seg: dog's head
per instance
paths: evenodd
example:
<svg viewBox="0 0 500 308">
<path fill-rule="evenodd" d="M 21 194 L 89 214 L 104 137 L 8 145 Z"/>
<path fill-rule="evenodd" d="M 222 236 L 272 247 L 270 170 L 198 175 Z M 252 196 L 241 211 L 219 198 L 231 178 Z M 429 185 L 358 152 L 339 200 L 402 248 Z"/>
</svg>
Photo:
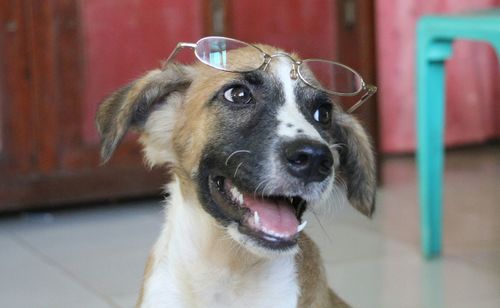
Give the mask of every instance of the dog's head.
<svg viewBox="0 0 500 308">
<path fill-rule="evenodd" d="M 298 236 L 303 226 L 301 219 L 306 208 L 331 206 L 344 195 L 356 209 L 369 217 L 373 210 L 375 183 L 374 161 L 368 138 L 358 122 L 333 102 L 330 96 L 290 76 L 291 62 L 286 56 L 272 59 L 267 69 L 243 73 L 222 72 L 202 64 L 186 66 L 171 63 L 160 70 L 154 70 L 119 90 L 104 101 L 97 114 L 97 123 L 102 139 L 102 159 L 107 161 L 129 128 L 134 128 L 140 132 L 146 160 L 152 165 L 172 164 L 171 170 L 184 179 L 183 184 L 192 186 L 203 209 L 225 228 L 232 238 L 257 254 L 264 255 L 295 251 Z M 278 50 L 267 46 L 259 46 L 270 55 Z M 245 50 L 238 50 L 241 61 L 245 61 Z"/>
</svg>

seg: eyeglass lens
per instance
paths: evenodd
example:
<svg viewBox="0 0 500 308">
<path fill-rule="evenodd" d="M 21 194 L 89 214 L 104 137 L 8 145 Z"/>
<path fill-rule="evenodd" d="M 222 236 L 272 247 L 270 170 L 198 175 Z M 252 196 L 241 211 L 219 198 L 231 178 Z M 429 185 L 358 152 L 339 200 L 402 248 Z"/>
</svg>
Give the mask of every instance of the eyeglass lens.
<svg viewBox="0 0 500 308">
<path fill-rule="evenodd" d="M 196 47 L 195 52 L 200 61 L 217 69 L 238 72 L 244 72 L 254 70 L 260 67 L 264 61 L 264 57 L 261 51 L 252 45 L 239 41 L 222 38 L 212 37 L 202 39 L 198 42 Z M 245 48 L 245 54 L 243 58 L 240 54 L 243 52 L 239 48 Z"/>
<path fill-rule="evenodd" d="M 361 78 L 358 74 L 344 66 L 336 63 L 324 60 L 304 60 L 300 67 L 300 72 L 303 79 L 308 83 L 316 87 L 332 92 L 344 94 L 352 94 L 357 93 L 362 89 L 363 83 Z"/>
</svg>

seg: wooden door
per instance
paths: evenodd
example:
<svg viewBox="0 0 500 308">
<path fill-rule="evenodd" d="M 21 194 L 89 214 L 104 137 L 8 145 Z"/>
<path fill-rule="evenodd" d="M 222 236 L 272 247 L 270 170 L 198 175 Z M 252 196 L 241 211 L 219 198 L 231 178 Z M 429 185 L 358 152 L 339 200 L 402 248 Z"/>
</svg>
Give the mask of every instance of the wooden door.
<svg viewBox="0 0 500 308">
<path fill-rule="evenodd" d="M 50 0 L 42 1 L 20 0 L 2 0 L 0 6 L 0 211 L 60 205 L 62 204 L 149 195 L 158 195 L 167 178 L 164 170 L 145 170 L 139 150 L 132 136 L 122 145 L 108 165 L 99 166 L 99 142 L 94 123 L 95 111 L 100 100 L 119 86 L 158 66 L 161 59 L 165 58 L 179 40 L 195 39 L 202 35 L 203 19 L 203 2 L 194 0 L 105 0 Z"/>
<path fill-rule="evenodd" d="M 374 82 L 373 14 L 372 1 L 334 0 L 119 0 L 2 0 L 0 4 L 0 211 L 62 205 L 70 203 L 105 200 L 158 194 L 168 177 L 163 170 L 147 170 L 143 165 L 139 149 L 132 135 L 121 145 L 111 161 L 105 167 L 99 164 L 99 142 L 94 123 L 95 111 L 99 102 L 108 94 L 123 84 L 158 66 L 179 41 L 194 41 L 207 34 L 223 34 L 251 42 L 263 42 L 298 51 L 305 57 L 320 57 L 344 62 L 359 71 L 368 82 Z M 373 99 L 359 113 L 376 137 L 376 105 Z"/>
</svg>

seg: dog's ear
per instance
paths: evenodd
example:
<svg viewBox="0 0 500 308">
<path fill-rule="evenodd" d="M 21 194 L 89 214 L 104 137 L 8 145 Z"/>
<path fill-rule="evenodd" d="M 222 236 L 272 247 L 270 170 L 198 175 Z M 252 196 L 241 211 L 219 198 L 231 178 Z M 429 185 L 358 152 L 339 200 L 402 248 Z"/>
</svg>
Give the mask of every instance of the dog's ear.
<svg viewBox="0 0 500 308">
<path fill-rule="evenodd" d="M 340 160 L 338 169 L 339 175 L 346 185 L 347 193 L 347 197 L 352 206 L 370 218 L 375 207 L 376 175 L 374 157 L 370 141 L 364 129 L 355 118 L 348 114 L 342 112 L 336 115 L 335 128 L 335 135 L 338 143 L 340 143 L 339 152 Z"/>
<path fill-rule="evenodd" d="M 193 72 L 190 67 L 173 64 L 169 64 L 164 70 L 155 70 L 151 71 L 142 77 L 128 84 L 117 91 L 104 100 L 98 109 L 96 119 L 97 127 L 101 137 L 101 159 L 103 163 L 107 162 L 110 158 L 129 128 L 135 129 L 141 131 L 149 115 L 154 108 L 160 104 L 168 104 L 169 96 L 174 93 L 179 93 L 184 94 L 191 83 L 193 78 Z"/>
</svg>

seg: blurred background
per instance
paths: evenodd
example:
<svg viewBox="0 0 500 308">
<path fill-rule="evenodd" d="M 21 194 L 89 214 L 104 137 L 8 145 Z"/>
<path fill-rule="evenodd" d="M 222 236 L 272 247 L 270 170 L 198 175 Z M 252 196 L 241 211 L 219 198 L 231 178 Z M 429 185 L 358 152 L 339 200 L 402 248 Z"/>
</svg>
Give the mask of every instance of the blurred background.
<svg viewBox="0 0 500 308">
<path fill-rule="evenodd" d="M 157 200 L 143 201 L 160 196 L 162 185 L 169 179 L 165 170 L 146 170 L 134 135 L 125 140 L 108 164 L 101 167 L 99 160 L 99 141 L 94 122 L 96 108 L 103 98 L 122 85 L 159 66 L 179 41 L 194 42 L 206 35 L 222 35 L 250 42 L 266 43 L 297 52 L 304 58 L 324 58 L 347 64 L 359 72 L 367 82 L 379 86 L 379 93 L 355 113 L 373 137 L 380 169 L 379 213 L 369 222 L 346 210 L 325 225 L 338 236 L 320 234 L 328 247 L 339 246 L 345 255 L 324 252 L 333 265 L 328 268 L 330 281 L 342 276 L 337 285 L 342 295 L 361 307 L 500 307 L 500 145 L 500 84 L 499 63 L 492 48 L 485 43 L 460 41 L 455 44 L 452 58 L 447 62 L 446 143 L 448 148 L 446 173 L 444 257 L 437 263 L 427 263 L 421 259 L 419 250 L 418 207 L 415 167 L 415 22 L 424 14 L 452 13 L 500 6 L 500 0 L 403 0 L 33 0 L 1 0 L 0 5 L 0 262 L 13 276 L 0 275 L 0 307 L 132 307 L 147 252 L 158 233 L 161 216 Z M 59 284 L 66 287 L 75 282 L 75 291 L 67 301 L 57 301 L 57 288 L 33 283 L 30 290 L 49 300 L 37 306 L 22 297 L 29 280 L 46 264 L 61 275 Z M 390 295 L 400 291 L 408 277 L 421 277 L 395 300 Z M 132 242 L 118 240 L 114 252 L 108 254 L 109 244 L 125 233 L 132 236 Z M 471 294 L 471 289 L 479 288 L 470 301 L 454 301 L 452 294 Z M 378 261 L 352 267 L 353 263 L 371 256 Z M 31 269 L 25 276 L 14 274 L 17 266 Z M 119 263 L 122 255 L 133 255 L 134 261 Z M 358 237 L 360 246 L 352 249 L 351 236 Z M 355 278 L 364 280 L 363 291 L 358 290 Z M 132 273 L 128 279 L 117 278 L 129 269 Z M 82 260 L 92 260 L 97 262 L 82 268 Z M 4 286 L 10 283 L 11 291 L 3 294 Z M 79 275 L 94 270 L 95 276 Z M 102 269 L 111 271 L 102 279 Z M 455 287 L 454 281 L 468 281 Z M 353 101 L 343 100 L 346 107 Z M 95 255 L 96 248 L 104 255 Z"/>
</svg>

